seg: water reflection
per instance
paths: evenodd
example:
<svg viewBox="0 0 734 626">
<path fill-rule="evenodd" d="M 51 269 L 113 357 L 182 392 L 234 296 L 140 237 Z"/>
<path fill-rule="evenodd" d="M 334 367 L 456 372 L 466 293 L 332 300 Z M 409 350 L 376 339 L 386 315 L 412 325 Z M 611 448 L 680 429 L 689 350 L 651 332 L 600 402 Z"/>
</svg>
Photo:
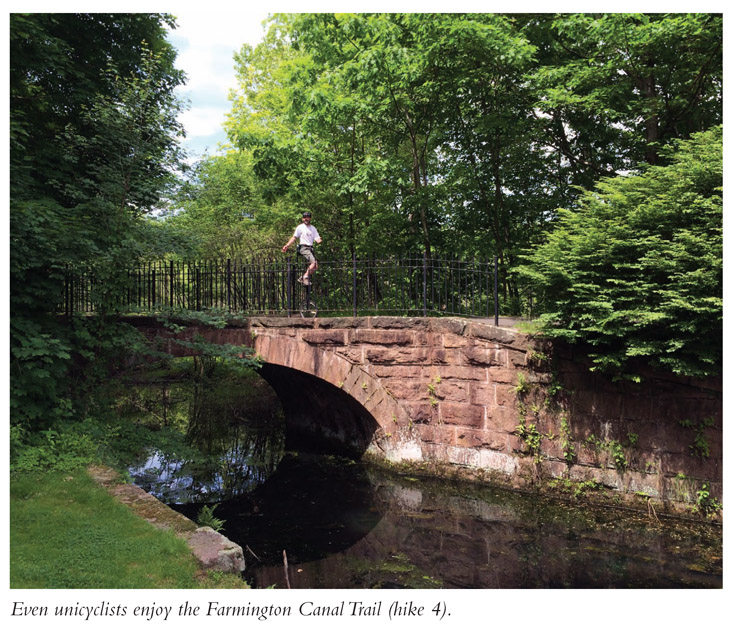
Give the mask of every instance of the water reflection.
<svg viewBox="0 0 734 626">
<path fill-rule="evenodd" d="M 337 457 L 285 454 L 282 421 L 273 415 L 273 399 L 240 383 L 211 385 L 203 381 L 188 389 L 185 403 L 179 393 L 149 392 L 156 399 L 179 397 L 179 413 L 171 406 L 157 412 L 179 425 L 197 452 L 189 457 L 156 450 L 130 470 L 136 483 L 194 519 L 203 504 L 219 503 L 215 515 L 225 521 L 223 533 L 245 549 L 247 568 L 245 575 L 254 587 L 347 588 L 718 588 L 722 587 L 721 532 L 718 528 L 663 519 L 662 524 L 625 510 L 588 508 L 482 486 L 403 476 Z M 283 559 L 284 550 L 289 562 L 287 583 Z"/>
<path fill-rule="evenodd" d="M 252 375 L 246 377 L 240 372 L 215 374 L 215 368 L 195 362 L 195 374 L 187 381 L 165 381 L 150 385 L 133 386 L 128 391 L 127 402 L 138 409 L 141 419 L 162 416 L 152 427 L 169 427 L 181 433 L 185 448 L 174 446 L 169 449 L 149 449 L 143 459 L 128 468 L 135 483 L 167 503 L 205 503 L 233 498 L 251 491 L 266 480 L 276 469 L 284 453 L 285 430 L 283 416 L 274 394 L 263 381 Z"/>
<path fill-rule="evenodd" d="M 290 587 L 309 588 L 630 588 L 721 587 L 721 538 L 718 530 L 666 520 L 659 526 L 630 512 L 573 507 L 502 490 L 423 479 L 419 481 L 373 470 L 364 474 L 369 481 L 347 497 L 349 471 L 361 474 L 365 469 L 341 464 L 326 471 L 329 461 L 301 457 L 282 470 L 293 477 L 297 493 L 289 490 L 272 490 L 279 503 L 277 518 L 291 505 L 290 522 L 269 517 L 275 511 L 262 507 L 263 518 L 253 525 L 251 514 L 228 516 L 227 534 L 236 535 L 261 558 L 249 558 L 247 576 L 255 587 L 286 586 L 284 568 L 278 548 L 287 549 Z M 364 535 L 346 548 L 332 542 L 332 525 L 347 527 L 356 520 L 364 522 Z M 319 477 L 330 472 L 342 477 L 327 489 L 337 507 L 307 506 L 311 498 L 328 487 Z M 288 482 L 279 469 L 273 477 L 281 486 Z M 266 482 L 259 491 L 262 498 L 269 492 Z M 307 486 L 307 476 L 314 476 L 311 490 Z M 298 550 L 300 541 L 308 549 Z"/>
</svg>

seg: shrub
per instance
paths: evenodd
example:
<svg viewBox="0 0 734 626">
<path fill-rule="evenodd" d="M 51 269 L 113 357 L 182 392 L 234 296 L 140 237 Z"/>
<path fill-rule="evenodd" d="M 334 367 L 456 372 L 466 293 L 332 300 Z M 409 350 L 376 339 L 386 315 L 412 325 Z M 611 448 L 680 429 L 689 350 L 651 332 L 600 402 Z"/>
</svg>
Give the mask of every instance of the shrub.
<svg viewBox="0 0 734 626">
<path fill-rule="evenodd" d="M 665 152 L 670 165 L 648 167 L 640 175 L 618 177 L 599 183 L 595 191 L 583 194 L 578 210 L 561 210 L 559 222 L 543 244 L 527 254 L 518 273 L 540 293 L 543 310 L 539 325 L 543 334 L 586 345 L 596 369 L 624 371 L 633 358 L 682 375 L 705 376 L 719 373 L 722 359 L 723 191 L 723 130 L 719 127 L 677 143 L 676 149 Z"/>
</svg>

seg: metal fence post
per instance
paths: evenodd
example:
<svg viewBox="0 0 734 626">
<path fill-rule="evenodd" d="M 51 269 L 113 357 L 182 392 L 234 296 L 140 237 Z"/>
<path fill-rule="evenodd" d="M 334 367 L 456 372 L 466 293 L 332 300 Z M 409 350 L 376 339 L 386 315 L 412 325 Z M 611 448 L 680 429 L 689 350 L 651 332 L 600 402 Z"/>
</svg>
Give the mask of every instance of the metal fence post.
<svg viewBox="0 0 734 626">
<path fill-rule="evenodd" d="M 499 326 L 499 309 L 498 286 L 498 258 L 496 254 L 494 257 L 494 308 L 495 326 Z"/>
<path fill-rule="evenodd" d="M 169 307 L 173 310 L 174 302 L 174 261 L 171 259 L 169 267 Z"/>
<path fill-rule="evenodd" d="M 287 282 L 287 288 L 286 292 L 287 300 L 287 316 L 290 317 L 292 309 L 292 298 L 293 296 L 292 291 L 293 287 L 292 274 L 292 264 L 289 256 L 287 259 L 287 272 L 286 276 Z"/>
<path fill-rule="evenodd" d="M 423 256 L 423 316 L 426 317 L 427 315 L 427 253 L 428 252 L 424 251 Z"/>
<path fill-rule="evenodd" d="M 352 279 L 353 295 L 353 317 L 357 317 L 357 270 L 356 253 L 357 252 L 353 251 L 352 258 L 353 280 Z"/>
<path fill-rule="evenodd" d="M 230 312 L 232 310 L 231 299 L 231 259 L 227 259 L 227 271 L 226 278 L 227 300 L 227 307 Z"/>
</svg>

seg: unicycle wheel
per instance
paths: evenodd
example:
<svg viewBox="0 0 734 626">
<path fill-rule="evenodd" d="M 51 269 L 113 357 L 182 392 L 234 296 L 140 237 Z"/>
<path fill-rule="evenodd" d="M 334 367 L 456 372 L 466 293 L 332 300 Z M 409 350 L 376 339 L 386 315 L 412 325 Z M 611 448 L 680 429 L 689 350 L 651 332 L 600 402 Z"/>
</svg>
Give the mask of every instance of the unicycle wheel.
<svg viewBox="0 0 734 626">
<path fill-rule="evenodd" d="M 313 318 L 317 317 L 318 309 L 316 303 L 311 300 L 308 300 L 303 303 L 301 307 L 300 312 L 302 318 Z"/>
</svg>

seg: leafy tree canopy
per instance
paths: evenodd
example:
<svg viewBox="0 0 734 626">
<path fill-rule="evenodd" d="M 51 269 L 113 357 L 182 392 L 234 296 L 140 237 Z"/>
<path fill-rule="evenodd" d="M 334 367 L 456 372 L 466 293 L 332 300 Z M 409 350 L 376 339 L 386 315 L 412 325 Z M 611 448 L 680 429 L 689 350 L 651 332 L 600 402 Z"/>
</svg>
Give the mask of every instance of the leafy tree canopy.
<svg viewBox="0 0 734 626">
<path fill-rule="evenodd" d="M 530 251 L 518 273 L 539 293 L 545 313 L 539 318 L 543 334 L 587 345 L 596 368 L 621 371 L 637 360 L 683 375 L 702 376 L 720 374 L 722 357 L 723 189 L 722 128 L 713 128 L 661 151 L 670 164 L 666 166 L 650 166 L 641 174 L 604 180 L 581 198 L 578 210 L 562 210 L 557 225 L 543 244 Z"/>
<path fill-rule="evenodd" d="M 175 52 L 165 39 L 165 26 L 174 24 L 169 16 L 141 14 L 67 14 L 12 14 L 10 21 L 10 139 L 11 205 L 10 218 L 11 342 L 11 406 L 13 423 L 36 428 L 65 416 L 84 413 L 97 381 L 105 377 L 105 358 L 126 343 L 125 334 L 110 322 L 115 296 L 126 288 L 126 269 L 147 251 L 149 224 L 142 218 L 157 206 L 163 193 L 170 189 L 180 155 L 177 141 L 182 131 L 175 119 L 181 107 L 172 91 L 183 81 L 183 75 L 173 67 Z M 89 297 L 101 314 L 94 319 L 76 319 L 70 324 L 59 324 L 58 315 L 64 292 L 66 271 L 70 265 L 93 272 L 96 280 Z"/>
</svg>

